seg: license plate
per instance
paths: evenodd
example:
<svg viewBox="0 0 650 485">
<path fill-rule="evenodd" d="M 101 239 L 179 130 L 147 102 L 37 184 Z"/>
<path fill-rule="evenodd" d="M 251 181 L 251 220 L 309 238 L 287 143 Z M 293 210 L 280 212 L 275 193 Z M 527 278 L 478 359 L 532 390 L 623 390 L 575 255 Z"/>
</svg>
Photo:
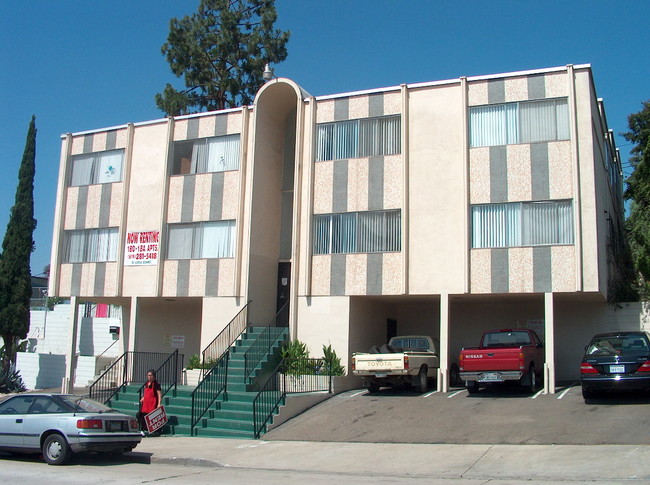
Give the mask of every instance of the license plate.
<svg viewBox="0 0 650 485">
<path fill-rule="evenodd" d="M 610 369 L 610 373 L 624 373 L 625 371 L 625 366 L 623 365 L 610 365 L 609 367 Z"/>
<path fill-rule="evenodd" d="M 499 373 L 485 373 L 480 376 L 479 381 L 482 382 L 498 382 L 501 380 L 500 375 Z"/>
<path fill-rule="evenodd" d="M 374 375 L 376 376 L 374 377 L 382 378 L 387 376 L 387 374 L 383 373 L 379 373 Z"/>
<path fill-rule="evenodd" d="M 122 421 L 107 421 L 106 424 L 106 432 L 126 431 L 126 422 Z"/>
</svg>

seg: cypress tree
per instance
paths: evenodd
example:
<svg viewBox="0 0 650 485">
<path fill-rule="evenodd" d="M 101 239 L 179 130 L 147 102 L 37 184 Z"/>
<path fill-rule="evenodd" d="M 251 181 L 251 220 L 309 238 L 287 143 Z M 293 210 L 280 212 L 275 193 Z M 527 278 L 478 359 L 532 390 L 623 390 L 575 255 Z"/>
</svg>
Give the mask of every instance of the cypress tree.
<svg viewBox="0 0 650 485">
<path fill-rule="evenodd" d="M 2 360 L 2 369 L 6 373 L 12 363 L 15 363 L 19 340 L 26 338 L 29 328 L 31 287 L 30 256 L 34 248 L 33 233 L 35 229 L 33 189 L 35 170 L 35 154 L 36 136 L 35 117 L 32 116 L 27 135 L 26 143 L 20 168 L 15 200 L 2 244 L 2 252 L 0 256 L 0 333 L 4 342 L 4 352 Z"/>
</svg>

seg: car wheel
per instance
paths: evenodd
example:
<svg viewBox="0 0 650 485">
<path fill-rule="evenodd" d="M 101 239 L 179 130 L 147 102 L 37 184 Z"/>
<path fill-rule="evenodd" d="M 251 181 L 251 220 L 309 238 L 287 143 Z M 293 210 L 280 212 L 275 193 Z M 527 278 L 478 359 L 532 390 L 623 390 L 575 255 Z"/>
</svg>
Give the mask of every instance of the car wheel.
<svg viewBox="0 0 650 485">
<path fill-rule="evenodd" d="M 420 370 L 418 374 L 418 389 L 420 393 L 426 393 L 428 389 L 428 384 L 427 367 L 423 366 Z"/>
<path fill-rule="evenodd" d="M 380 388 L 379 384 L 374 381 L 370 381 L 368 388 L 368 391 L 371 393 L 375 393 L 379 391 L 380 389 Z"/>
<path fill-rule="evenodd" d="M 582 395 L 584 400 L 586 401 L 594 397 L 594 392 L 584 387 L 582 387 Z"/>
<path fill-rule="evenodd" d="M 469 394 L 474 394 L 478 392 L 480 386 L 478 382 L 476 381 L 467 381 L 467 389 Z"/>
<path fill-rule="evenodd" d="M 457 386 L 461 385 L 462 382 L 460 378 L 460 371 L 458 365 L 454 363 L 454 364 L 451 365 L 449 373 L 449 385 L 452 386 Z"/>
<path fill-rule="evenodd" d="M 531 364 L 527 375 L 521 378 L 520 383 L 526 393 L 534 393 L 537 387 L 537 377 L 535 371 L 534 365 Z"/>
<path fill-rule="evenodd" d="M 61 465 L 67 462 L 71 453 L 67 442 L 64 437 L 59 434 L 50 434 L 45 440 L 43 444 L 42 451 L 43 456 L 46 462 L 51 465 Z"/>
</svg>

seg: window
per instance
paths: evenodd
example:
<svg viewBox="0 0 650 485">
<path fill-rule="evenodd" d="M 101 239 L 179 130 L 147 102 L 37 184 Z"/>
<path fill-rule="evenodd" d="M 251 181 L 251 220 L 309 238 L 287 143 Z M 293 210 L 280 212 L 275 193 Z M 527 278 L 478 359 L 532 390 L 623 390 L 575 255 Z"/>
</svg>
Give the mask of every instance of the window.
<svg viewBox="0 0 650 485">
<path fill-rule="evenodd" d="M 214 258 L 234 258 L 235 236 L 235 229 L 236 225 L 234 220 L 218 221 L 181 224 L 174 224 L 169 226 L 168 248 L 167 255 L 168 259 L 191 259 Z"/>
<path fill-rule="evenodd" d="M 572 201 L 561 201 L 527 202 L 478 205 L 472 206 L 471 210 L 472 224 L 472 248 L 516 247 L 525 246 L 573 244 L 573 216 Z"/>
<path fill-rule="evenodd" d="M 101 229 L 90 229 L 66 231 L 65 252 L 64 261 L 68 263 L 117 261 L 118 233 L 118 228 L 103 228 Z"/>
<path fill-rule="evenodd" d="M 117 182 L 122 181 L 122 171 L 124 150 L 120 149 L 73 156 L 72 159 L 71 186 L 76 186 Z"/>
<path fill-rule="evenodd" d="M 399 154 L 401 150 L 401 116 L 394 116 L 337 122 L 317 125 L 317 148 L 316 161 L 347 159 L 352 158 Z"/>
<path fill-rule="evenodd" d="M 319 254 L 363 253 L 380 252 L 393 252 L 401 250 L 401 210 L 396 210 L 386 211 L 358 212 L 320 215 L 314 216 L 314 235 L 313 254 Z"/>
<path fill-rule="evenodd" d="M 567 98 L 482 106 L 470 108 L 470 146 L 475 147 L 563 140 L 569 140 L 569 122 Z"/>
<path fill-rule="evenodd" d="M 191 174 L 213 172 L 219 172 L 235 170 L 239 169 L 240 149 L 240 134 L 235 134 L 187 141 L 175 142 L 173 149 L 173 161 L 172 174 Z"/>
</svg>

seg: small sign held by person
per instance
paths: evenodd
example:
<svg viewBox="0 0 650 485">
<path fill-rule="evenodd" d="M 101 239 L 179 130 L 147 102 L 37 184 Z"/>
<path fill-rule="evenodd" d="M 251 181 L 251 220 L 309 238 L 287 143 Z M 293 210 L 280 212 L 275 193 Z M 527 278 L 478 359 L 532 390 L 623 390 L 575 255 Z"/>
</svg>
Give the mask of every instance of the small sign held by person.
<svg viewBox="0 0 650 485">
<path fill-rule="evenodd" d="M 160 406 L 148 414 L 144 416 L 145 421 L 147 430 L 150 434 L 155 432 L 159 430 L 167 423 L 168 419 L 165 411 L 164 406 Z"/>
</svg>

